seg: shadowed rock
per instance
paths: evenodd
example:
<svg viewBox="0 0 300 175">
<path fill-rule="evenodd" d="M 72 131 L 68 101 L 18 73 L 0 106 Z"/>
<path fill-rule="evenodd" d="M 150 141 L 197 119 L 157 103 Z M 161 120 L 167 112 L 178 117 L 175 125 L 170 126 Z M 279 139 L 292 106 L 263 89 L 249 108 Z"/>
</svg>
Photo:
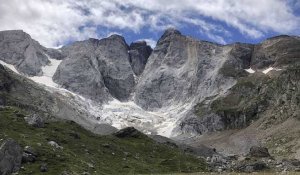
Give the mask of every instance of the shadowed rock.
<svg viewBox="0 0 300 175">
<path fill-rule="evenodd" d="M 47 49 L 39 44 L 38 42 L 34 40 L 26 33 L 21 30 L 11 30 L 7 31 L 0 31 L 0 60 L 10 64 L 14 65 L 16 69 L 20 72 L 30 76 L 42 75 L 42 70 L 41 68 L 49 63 L 48 57 L 45 53 Z"/>
<path fill-rule="evenodd" d="M 135 85 L 133 73 L 129 61 L 128 46 L 125 41 L 124 38 L 118 35 L 114 35 L 100 40 L 94 39 L 90 39 L 85 41 L 77 42 L 69 46 L 63 47 L 62 51 L 67 57 L 59 66 L 53 78 L 55 82 L 61 85 L 65 88 L 78 93 L 88 98 L 101 102 L 109 100 L 112 96 L 122 101 L 127 100 L 132 92 Z"/>
<path fill-rule="evenodd" d="M 139 75 L 143 72 L 144 69 L 148 59 L 152 51 L 152 49 L 150 46 L 149 47 L 145 41 L 140 41 L 132 43 L 131 44 L 129 48 L 130 62 L 130 63 L 134 73 L 138 76 Z"/>
<path fill-rule="evenodd" d="M 114 133 L 113 135 L 120 138 L 126 138 L 130 137 L 137 138 L 145 136 L 145 135 L 133 127 L 128 127 L 123 129 L 122 129 Z"/>
<path fill-rule="evenodd" d="M 254 146 L 250 148 L 249 156 L 254 157 L 270 157 L 270 155 L 267 148 L 264 147 Z"/>
<path fill-rule="evenodd" d="M 21 165 L 22 157 L 22 150 L 18 143 L 12 139 L 6 139 L 2 144 L 0 148 L 0 174 L 3 175 L 8 175 L 12 173 L 16 172 L 20 169 Z"/>
</svg>

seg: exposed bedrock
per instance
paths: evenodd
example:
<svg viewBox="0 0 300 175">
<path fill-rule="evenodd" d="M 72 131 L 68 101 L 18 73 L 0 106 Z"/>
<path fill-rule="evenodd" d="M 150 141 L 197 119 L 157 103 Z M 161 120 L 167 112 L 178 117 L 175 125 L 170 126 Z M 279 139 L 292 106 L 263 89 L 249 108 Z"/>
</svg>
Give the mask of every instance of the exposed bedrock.
<svg viewBox="0 0 300 175">
<path fill-rule="evenodd" d="M 121 101 L 125 101 L 128 100 L 134 90 L 135 84 L 134 73 L 139 74 L 141 73 L 149 55 L 151 51 L 145 43 L 135 43 L 131 45 L 131 51 L 124 38 L 118 35 L 114 35 L 100 40 L 96 39 L 91 39 L 84 41 L 76 42 L 69 46 L 63 47 L 61 50 L 66 57 L 57 70 L 53 78 L 53 80 L 65 88 L 102 103 L 114 97 Z M 136 51 L 137 53 L 133 55 Z"/>
<path fill-rule="evenodd" d="M 33 76 L 42 75 L 42 67 L 50 63 L 48 57 L 49 54 L 53 58 L 58 59 L 62 59 L 62 56 L 58 50 L 53 49 L 49 49 L 42 46 L 36 41 L 32 39 L 30 35 L 26 33 L 21 30 L 10 30 L 8 31 L 0 31 L 0 60 L 10 64 L 14 65 L 17 70 L 22 73 L 29 76 Z"/>
</svg>

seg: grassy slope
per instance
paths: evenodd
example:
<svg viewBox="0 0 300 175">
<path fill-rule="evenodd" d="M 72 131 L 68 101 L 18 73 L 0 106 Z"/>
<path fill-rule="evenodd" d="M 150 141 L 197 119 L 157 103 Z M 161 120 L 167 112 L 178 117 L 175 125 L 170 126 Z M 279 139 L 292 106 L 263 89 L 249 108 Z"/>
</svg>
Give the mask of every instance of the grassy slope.
<svg viewBox="0 0 300 175">
<path fill-rule="evenodd" d="M 84 172 L 88 172 L 92 174 L 123 174 L 146 173 L 160 173 L 183 172 L 197 172 L 205 170 L 205 165 L 202 160 L 189 155 L 184 154 L 177 149 L 158 144 L 143 134 L 138 138 L 125 138 L 121 139 L 113 136 L 97 136 L 82 128 L 78 125 L 72 122 L 53 122 L 47 123 L 45 128 L 36 128 L 26 125 L 24 119 L 24 112 L 14 108 L 5 108 L 0 110 L 0 139 L 11 138 L 15 139 L 23 148 L 27 145 L 31 146 L 39 153 L 38 160 L 34 163 L 28 164 L 24 164 L 24 169 L 19 172 L 19 174 L 40 174 L 39 167 L 42 163 L 47 163 L 49 171 L 42 174 L 50 174 L 57 175 L 64 171 L 70 172 L 73 174 L 80 174 Z M 63 146 L 62 150 L 51 147 L 47 142 L 52 140 Z M 80 138 L 74 138 L 74 131 L 78 134 Z"/>
</svg>

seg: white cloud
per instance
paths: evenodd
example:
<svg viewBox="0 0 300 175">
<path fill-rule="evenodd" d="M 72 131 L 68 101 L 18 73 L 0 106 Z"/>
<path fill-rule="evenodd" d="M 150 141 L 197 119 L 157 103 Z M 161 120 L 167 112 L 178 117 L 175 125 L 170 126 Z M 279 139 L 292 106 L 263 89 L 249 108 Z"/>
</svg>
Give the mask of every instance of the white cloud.
<svg viewBox="0 0 300 175">
<path fill-rule="evenodd" d="M 299 1 L 295 0 L 290 0 L 286 1 L 280 0 L 192 0 L 179 1 L 175 0 L 129 0 L 125 1 L 121 0 L 84 0 L 80 1 L 72 0 L 28 0 L 24 1 L 16 0 L 0 0 L 0 30 L 22 29 L 26 32 L 46 46 L 55 46 L 60 45 L 69 40 L 82 40 L 91 37 L 104 37 L 106 34 L 115 29 L 124 29 L 139 33 L 142 28 L 146 28 L 152 31 L 162 30 L 171 26 L 179 28 L 186 24 L 194 25 L 204 34 L 211 39 L 220 43 L 226 43 L 224 36 L 234 35 L 228 30 L 228 26 L 235 28 L 242 34 L 252 38 L 259 38 L 270 32 L 293 34 L 299 34 L 300 21 L 300 17 L 293 13 L 295 6 L 299 5 Z M 108 31 L 98 31 L 105 27 Z"/>
</svg>

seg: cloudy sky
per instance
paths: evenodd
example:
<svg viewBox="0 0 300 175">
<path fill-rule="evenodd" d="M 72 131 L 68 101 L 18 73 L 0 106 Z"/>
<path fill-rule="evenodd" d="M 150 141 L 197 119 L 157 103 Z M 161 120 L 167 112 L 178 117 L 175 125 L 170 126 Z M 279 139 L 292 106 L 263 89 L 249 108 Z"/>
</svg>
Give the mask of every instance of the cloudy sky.
<svg viewBox="0 0 300 175">
<path fill-rule="evenodd" d="M 117 33 L 123 35 L 128 43 L 142 39 L 146 40 L 153 45 L 167 27 L 174 27 L 179 29 L 182 33 L 199 39 L 217 42 L 222 44 L 236 42 L 247 42 L 256 43 L 268 37 L 280 34 L 300 35 L 300 0 L 79 0 L 0 0 L 0 30 L 4 30 L 21 29 L 28 33 L 42 44 L 48 47 L 54 47 L 66 44 L 76 40 L 83 40 L 91 37 L 96 38 L 103 38 L 113 33 Z"/>
</svg>

